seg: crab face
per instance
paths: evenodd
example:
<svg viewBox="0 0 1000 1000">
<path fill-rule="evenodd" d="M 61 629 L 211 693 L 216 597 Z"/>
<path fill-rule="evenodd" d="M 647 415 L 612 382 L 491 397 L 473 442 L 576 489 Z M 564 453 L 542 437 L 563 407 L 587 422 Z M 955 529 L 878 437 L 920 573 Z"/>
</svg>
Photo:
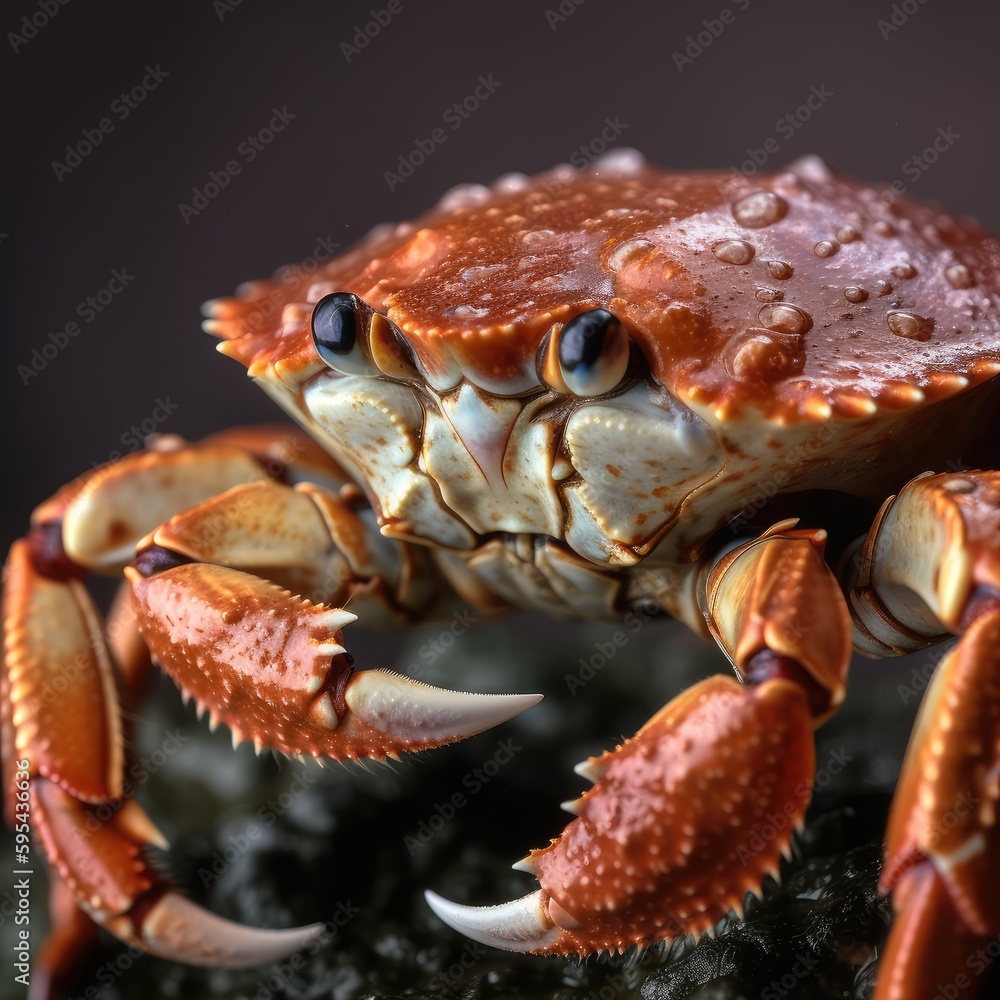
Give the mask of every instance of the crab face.
<svg viewBox="0 0 1000 1000">
<path fill-rule="evenodd" d="M 687 509 L 688 543 L 715 531 L 722 509 L 740 509 L 740 490 L 819 423 L 837 418 L 863 427 L 839 438 L 840 454 L 858 453 L 886 435 L 900 413 L 960 390 L 995 373 L 976 332 L 997 321 L 995 308 L 977 285 L 989 262 L 985 236 L 979 260 L 970 257 L 972 227 L 937 219 L 929 208 L 873 199 L 874 190 L 837 177 L 812 157 L 759 184 L 730 176 L 665 174 L 619 152 L 584 173 L 562 168 L 530 181 L 519 175 L 455 190 L 421 221 L 380 229 L 313 278 L 287 274 L 246 288 L 243 298 L 214 303 L 210 329 L 228 339 L 220 348 L 239 359 L 356 477 L 373 502 L 385 534 L 458 550 L 474 549 L 493 534 L 555 541 L 584 560 L 607 567 L 631 565 L 656 548 Z M 717 499 L 711 510 L 693 500 L 707 492 Z M 815 461 L 828 464 L 838 456 L 822 448 Z"/>
</svg>

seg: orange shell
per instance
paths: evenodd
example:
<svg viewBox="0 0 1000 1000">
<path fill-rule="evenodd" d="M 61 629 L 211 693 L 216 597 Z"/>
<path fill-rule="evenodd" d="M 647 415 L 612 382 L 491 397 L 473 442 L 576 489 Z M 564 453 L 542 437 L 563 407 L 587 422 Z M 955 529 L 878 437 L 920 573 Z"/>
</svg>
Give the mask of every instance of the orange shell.
<svg viewBox="0 0 1000 1000">
<path fill-rule="evenodd" d="M 422 371 L 438 380 L 455 371 L 493 392 L 514 395 L 536 386 L 535 354 L 546 330 L 584 310 L 605 307 L 620 318 L 661 382 L 679 398 L 712 406 L 721 418 L 737 414 L 747 405 L 782 422 L 869 415 L 872 400 L 891 410 L 948 395 L 1000 371 L 1000 246 L 974 222 L 834 173 L 814 156 L 797 161 L 782 173 L 749 178 L 730 172 L 670 173 L 619 152 L 580 172 L 565 166 L 530 179 L 514 174 L 492 185 L 459 187 L 417 222 L 377 228 L 349 252 L 316 268 L 292 267 L 241 288 L 237 297 L 210 302 L 208 329 L 230 341 L 219 349 L 243 362 L 254 376 L 279 379 L 291 388 L 323 368 L 312 347 L 309 330 L 310 305 L 331 291 L 352 291 L 396 323 L 411 343 Z"/>
</svg>

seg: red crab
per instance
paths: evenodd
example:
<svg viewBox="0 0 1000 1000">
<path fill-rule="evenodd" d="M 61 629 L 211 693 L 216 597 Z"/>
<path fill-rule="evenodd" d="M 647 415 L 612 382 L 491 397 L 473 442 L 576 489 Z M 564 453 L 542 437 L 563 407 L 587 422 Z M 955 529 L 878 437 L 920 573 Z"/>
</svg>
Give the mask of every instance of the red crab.
<svg viewBox="0 0 1000 1000">
<path fill-rule="evenodd" d="M 974 223 L 841 176 L 809 157 L 770 177 L 666 173 L 620 151 L 581 171 L 566 168 L 455 189 L 420 221 L 381 228 L 311 276 L 294 268 L 208 304 L 208 330 L 319 442 L 260 429 L 229 431 L 191 445 L 173 439 L 86 474 L 40 506 L 7 562 L 3 736 L 10 821 L 29 819 L 57 874 L 57 926 L 41 964 L 45 979 L 71 960 L 84 933 L 77 908 L 127 942 L 183 963 L 253 965 L 300 949 L 321 927 L 258 931 L 219 920 L 185 900 L 149 863 L 143 848 L 162 839 L 135 801 L 123 797 L 121 700 L 132 700 L 152 655 L 196 704 L 240 739 L 296 756 L 378 759 L 463 738 L 530 708 L 537 696 L 477 696 L 434 689 L 382 670 L 355 670 L 341 630 L 357 617 L 374 628 L 414 622 L 463 602 L 477 608 L 528 606 L 571 618 L 617 619 L 632 606 L 656 606 L 720 645 L 737 678 L 711 677 L 677 697 L 620 747 L 577 768 L 594 785 L 569 807 L 577 815 L 559 838 L 519 863 L 541 886 L 518 901 L 477 910 L 427 895 L 441 918 L 481 942 L 522 951 L 591 954 L 709 930 L 773 873 L 808 805 L 814 765 L 813 730 L 842 703 L 851 648 L 884 657 L 961 636 L 939 667 L 915 730 L 889 824 L 883 880 L 898 913 L 880 973 L 877 1000 L 921 997 L 963 973 L 966 957 L 1000 929 L 997 805 L 1000 768 L 1000 473 L 988 470 L 941 474 L 950 457 L 978 463 L 995 434 L 1000 364 L 1000 247 Z M 104 627 L 81 581 L 87 573 L 124 571 L 133 606 L 119 602 Z M 816 504 L 817 495 L 883 504 L 873 522 L 854 505 Z M 791 820 L 761 847 L 760 823 L 777 812 Z M 764 491 L 772 525 L 740 515 Z"/>
</svg>

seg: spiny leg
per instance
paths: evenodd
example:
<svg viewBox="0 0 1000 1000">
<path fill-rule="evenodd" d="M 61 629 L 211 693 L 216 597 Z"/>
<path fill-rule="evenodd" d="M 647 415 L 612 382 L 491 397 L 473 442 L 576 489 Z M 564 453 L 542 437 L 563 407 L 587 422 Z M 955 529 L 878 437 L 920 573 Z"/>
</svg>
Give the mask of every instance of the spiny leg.
<svg viewBox="0 0 1000 1000">
<path fill-rule="evenodd" d="M 940 663 L 917 718 L 890 816 L 881 888 L 892 893 L 896 917 L 879 973 L 876 1000 L 917 1000 L 934 995 L 946 983 L 951 998 L 979 996 L 984 963 L 981 949 L 1000 932 L 1000 904 L 996 890 L 1000 875 L 1000 836 L 996 816 L 1000 787 L 1000 472 L 973 472 L 916 478 L 884 506 L 855 567 L 850 596 L 860 646 L 880 655 L 927 645 L 949 632 L 962 637 Z"/>
<path fill-rule="evenodd" d="M 125 570 L 135 593 L 139 627 L 149 648 L 185 694 L 210 713 L 213 726 L 224 722 L 238 741 L 251 738 L 258 750 L 266 746 L 287 754 L 329 758 L 381 758 L 442 745 L 497 725 L 536 703 L 540 697 L 467 694 L 435 688 L 383 670 L 356 671 L 343 643 L 342 628 L 357 617 L 339 607 L 350 602 L 364 618 L 379 622 L 423 618 L 439 597 L 431 566 L 418 547 L 382 538 L 351 501 L 308 483 L 292 488 L 274 482 L 240 486 L 174 517 L 144 539 L 134 565 Z M 319 604 L 295 594 L 302 591 L 324 595 L 330 604 Z"/>
<path fill-rule="evenodd" d="M 428 902 L 444 921 L 476 940 L 504 949 L 558 954 L 615 951 L 709 930 L 732 910 L 740 914 L 746 892 L 758 892 L 765 875 L 774 874 L 809 801 L 814 768 L 813 727 L 841 702 L 850 652 L 850 621 L 842 595 L 822 556 L 824 533 L 793 530 L 789 521 L 727 555 L 708 573 L 705 613 L 712 632 L 731 659 L 743 683 L 724 677 L 709 678 L 678 696 L 620 748 L 577 766 L 578 773 L 595 783 L 571 808 L 578 816 L 549 847 L 533 852 L 516 866 L 537 875 L 542 888 L 520 899 L 497 907 L 463 907 L 428 892 Z M 779 832 L 770 838 L 757 835 L 766 824 Z"/>
<path fill-rule="evenodd" d="M 286 474 L 293 460 L 322 477 L 338 477 L 338 470 L 298 430 L 247 429 L 190 446 L 173 436 L 159 438 L 151 449 L 84 473 L 35 510 L 28 536 L 13 546 L 4 571 L 4 668 L 0 673 L 4 795 L 8 822 L 14 823 L 16 761 L 27 761 L 31 826 L 65 881 L 53 883 L 52 933 L 34 964 L 31 997 L 59 996 L 95 937 L 73 912 L 76 905 L 129 942 L 181 960 L 221 960 L 283 954 L 306 942 L 319 928 L 305 928 L 273 938 L 203 914 L 213 933 L 194 943 L 170 918 L 177 908 L 192 909 L 146 861 L 145 848 L 163 841 L 135 802 L 122 800 L 123 737 L 119 701 L 135 705 L 145 684 L 149 664 L 128 606 L 115 601 L 106 635 L 98 612 L 82 582 L 89 571 L 116 574 L 133 555 L 137 540 L 171 513 L 235 485 Z M 215 955 L 206 954 L 214 936 L 218 949 Z M 97 814 L 112 816 L 103 829 Z M 196 928 L 202 915 L 193 913 Z"/>
<path fill-rule="evenodd" d="M 280 478 L 287 481 L 318 479 L 336 488 L 344 476 L 301 432 L 248 429 L 223 434 L 191 447 L 175 439 L 161 439 L 158 450 L 134 455 L 81 477 L 36 509 L 29 538 L 14 545 L 5 573 L 5 658 L 2 730 L 8 817 L 13 803 L 14 761 L 29 759 L 33 827 L 79 907 L 122 939 L 165 957 L 196 964 L 257 965 L 297 950 L 323 929 L 321 925 L 279 932 L 251 930 L 213 917 L 180 897 L 146 860 L 146 847 L 163 845 L 162 838 L 133 801 L 122 801 L 122 739 L 114 651 L 126 670 L 119 680 L 130 704 L 139 698 L 149 657 L 137 642 L 132 614 L 118 606 L 109 619 L 112 635 L 105 637 L 98 613 L 81 582 L 87 571 L 117 572 L 134 554 L 138 539 L 179 509 L 201 503 L 219 491 Z M 68 979 L 66 963 L 78 957 L 84 944 L 77 932 L 80 924 L 58 907 L 55 934 L 36 964 L 36 991 Z M 411 567 L 406 558 L 396 560 L 396 571 L 404 575 Z M 301 582 L 309 568 L 293 567 L 289 574 Z M 365 581 L 377 595 L 378 580 Z M 358 492 L 345 485 L 346 496 Z"/>
</svg>

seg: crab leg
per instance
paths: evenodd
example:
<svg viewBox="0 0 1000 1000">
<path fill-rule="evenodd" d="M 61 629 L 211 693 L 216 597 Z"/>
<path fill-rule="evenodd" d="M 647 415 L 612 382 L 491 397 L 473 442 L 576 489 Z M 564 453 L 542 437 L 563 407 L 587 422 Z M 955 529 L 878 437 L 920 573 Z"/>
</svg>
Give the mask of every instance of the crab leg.
<svg viewBox="0 0 1000 1000">
<path fill-rule="evenodd" d="M 897 915 L 884 956 L 876 993 L 877 1000 L 928 997 L 941 983 L 950 984 L 952 997 L 979 995 L 983 948 L 1000 930 L 1000 905 L 995 888 L 1000 877 L 1000 835 L 996 815 L 1000 783 L 1000 472 L 972 472 L 959 475 L 924 476 L 912 481 L 885 505 L 862 550 L 851 594 L 857 629 L 875 651 L 927 644 L 948 631 L 962 637 L 939 665 L 916 722 L 891 812 L 881 888 L 892 892 Z"/>
<path fill-rule="evenodd" d="M 595 784 L 570 807 L 577 816 L 558 838 L 514 866 L 537 875 L 542 888 L 520 899 L 497 907 L 463 907 L 428 892 L 428 903 L 445 922 L 478 941 L 510 950 L 565 954 L 615 951 L 708 930 L 731 911 L 741 912 L 746 893 L 759 891 L 764 876 L 777 874 L 779 862 L 808 805 L 814 768 L 813 726 L 840 703 L 850 652 L 850 620 L 839 587 L 822 560 L 823 532 L 792 531 L 790 521 L 730 553 L 709 572 L 705 613 L 712 632 L 732 660 L 742 682 L 714 676 L 682 693 L 615 751 L 582 763 L 576 770 Z"/>
<path fill-rule="evenodd" d="M 320 934 L 322 924 L 282 931 L 256 930 L 218 919 L 181 897 L 149 861 L 148 848 L 166 844 L 135 801 L 123 797 L 123 743 L 119 697 L 139 701 L 150 659 L 137 627 L 144 624 L 159 657 L 169 663 L 151 605 L 172 605 L 170 571 L 157 574 L 167 550 L 148 546 L 139 563 L 152 577 L 130 570 L 146 599 L 133 608 L 117 601 L 105 627 L 82 582 L 89 571 L 117 573 L 135 554 L 138 541 L 177 511 L 193 505 L 198 514 L 171 522 L 162 537 L 171 539 L 187 525 L 202 547 L 216 543 L 218 552 L 288 585 L 350 599 L 377 621 L 408 619 L 429 609 L 438 595 L 433 584 L 421 583 L 414 547 L 382 540 L 360 502 L 314 488 L 262 487 L 274 476 L 291 481 L 308 478 L 337 487 L 344 477 L 302 434 L 249 429 L 216 436 L 196 446 L 165 438 L 152 450 L 95 470 L 66 487 L 36 510 L 29 535 L 12 547 L 4 578 L 5 653 L 2 686 L 3 785 L 9 822 L 14 819 L 18 781 L 29 785 L 31 825 L 63 883 L 53 890 L 55 929 L 35 964 L 34 991 L 59 991 L 91 938 L 67 902 L 69 894 L 79 909 L 126 942 L 177 961 L 213 965 L 257 965 L 291 953 Z M 343 719 L 338 743 L 300 749 L 351 756 L 434 745 L 486 727 L 537 700 L 453 694 L 370 671 L 352 677 L 349 658 L 338 643 L 340 626 L 354 615 L 293 599 L 276 584 L 225 567 L 197 565 L 174 552 L 168 558 L 193 586 L 195 617 L 209 613 L 203 576 L 215 579 L 217 639 L 247 651 L 271 656 L 267 664 L 239 663 L 245 682 L 242 702 L 233 676 L 214 677 L 213 690 L 230 684 L 230 696 L 219 715 L 233 708 L 263 716 L 275 706 L 249 694 L 259 682 L 287 713 L 285 720 L 328 735 L 344 705 L 361 706 L 356 719 Z M 252 642 L 243 629 L 253 620 L 266 631 L 274 623 L 289 646 Z M 251 503 L 228 508 L 200 504 L 230 488 Z M 266 521 L 275 512 L 296 515 L 296 500 L 312 512 L 298 526 Z M 323 544 L 306 555 L 303 548 L 319 522 Z M 296 734 L 273 744 L 299 750 Z M 257 736 L 277 724 L 268 717 L 253 732 Z M 276 564 L 291 554 L 299 560 L 286 569 Z M 240 547 L 238 536 L 245 530 L 252 538 Z M 293 654 L 285 667 L 275 654 Z"/>
<path fill-rule="evenodd" d="M 493 696 L 445 691 L 379 669 L 356 672 L 343 644 L 343 627 L 358 617 L 337 607 L 355 597 L 360 612 L 375 597 L 383 603 L 383 613 L 421 614 L 432 595 L 422 590 L 431 574 L 403 570 L 400 558 L 388 561 L 383 538 L 367 529 L 350 502 L 308 483 L 293 489 L 273 482 L 240 486 L 172 518 L 142 542 L 134 565 L 125 570 L 134 590 L 139 627 L 151 652 L 214 724 L 225 723 L 237 742 L 251 738 L 258 750 L 265 746 L 293 755 L 335 758 L 384 757 L 406 751 L 423 750 L 469 736 L 503 722 L 539 701 L 538 695 Z M 332 595 L 333 607 L 314 602 L 236 566 L 292 581 L 297 591 L 304 583 Z"/>
</svg>

